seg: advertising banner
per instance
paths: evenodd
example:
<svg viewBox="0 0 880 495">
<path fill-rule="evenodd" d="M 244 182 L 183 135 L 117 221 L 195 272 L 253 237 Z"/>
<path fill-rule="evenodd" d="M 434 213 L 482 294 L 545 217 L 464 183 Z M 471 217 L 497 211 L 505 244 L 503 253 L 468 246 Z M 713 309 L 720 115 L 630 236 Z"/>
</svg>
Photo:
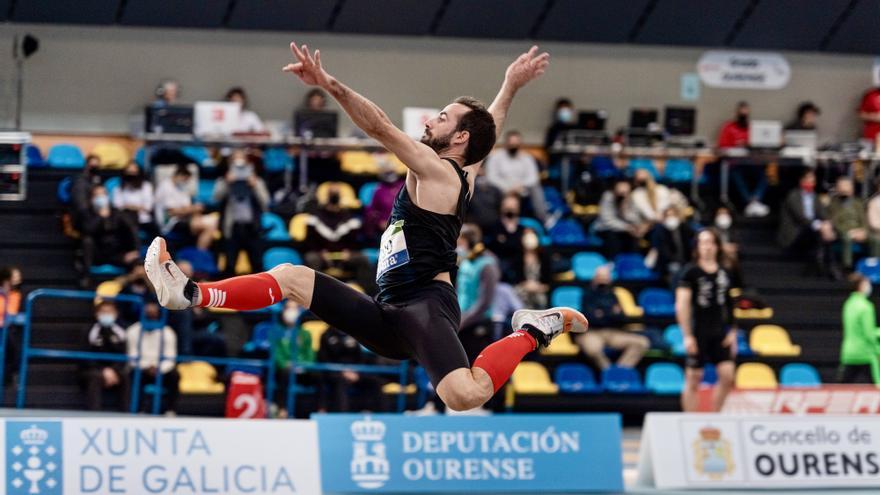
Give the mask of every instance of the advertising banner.
<svg viewBox="0 0 880 495">
<path fill-rule="evenodd" d="M 709 50 L 702 55 L 697 64 L 697 71 L 703 84 L 716 88 L 755 89 L 781 89 L 787 85 L 791 76 L 791 69 L 783 55 L 775 53 L 716 50 Z"/>
<path fill-rule="evenodd" d="M 639 455 L 639 485 L 661 488 L 767 488 L 880 487 L 880 418 L 865 416 L 739 416 L 716 414 L 675 414 L 651 413 L 646 418 Z"/>
<path fill-rule="evenodd" d="M 235 421 L 216 419 L 169 419 L 133 417 L 123 418 L 6 419 L 0 422 L 0 434 L 5 440 L 0 456 L 5 469 L 0 472 L 0 485 L 6 495 L 130 494 L 181 494 L 192 493 L 321 495 L 316 425 L 310 421 Z"/>
<path fill-rule="evenodd" d="M 791 388 L 768 390 L 735 390 L 728 396 L 722 412 L 738 414 L 880 414 L 880 389 L 872 385 L 826 385 L 819 388 Z"/>
<path fill-rule="evenodd" d="M 621 462 L 621 420 L 619 415 L 609 414 L 498 415 L 489 417 L 455 416 L 414 417 L 385 414 L 369 415 L 326 414 L 312 416 L 318 422 L 324 490 L 331 492 L 389 493 L 452 492 L 466 493 L 485 492 L 619 491 L 623 489 Z"/>
</svg>

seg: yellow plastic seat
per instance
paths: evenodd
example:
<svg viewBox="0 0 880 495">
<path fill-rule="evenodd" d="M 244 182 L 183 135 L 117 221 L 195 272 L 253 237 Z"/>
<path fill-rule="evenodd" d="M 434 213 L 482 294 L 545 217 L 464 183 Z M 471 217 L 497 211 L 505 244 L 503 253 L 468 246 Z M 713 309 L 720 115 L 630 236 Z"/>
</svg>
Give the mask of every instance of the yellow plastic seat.
<svg viewBox="0 0 880 495">
<path fill-rule="evenodd" d="M 302 330 L 309 332 L 311 336 L 312 347 L 315 352 L 319 351 L 321 336 L 329 327 L 328 323 L 318 320 L 306 321 L 301 326 Z"/>
<path fill-rule="evenodd" d="M 202 361 L 189 362 L 181 363 L 177 366 L 177 370 L 180 376 L 180 392 L 184 394 L 222 394 L 225 390 L 224 384 L 216 381 L 216 370 L 209 363 Z"/>
<path fill-rule="evenodd" d="M 122 285 L 119 281 L 115 280 L 109 280 L 99 284 L 96 289 L 97 299 L 104 297 L 112 298 L 116 296 L 120 293 L 122 289 Z"/>
<path fill-rule="evenodd" d="M 390 161 L 394 166 L 395 172 L 399 175 L 405 175 L 408 171 L 408 167 L 395 155 L 391 153 L 386 153 L 388 154 L 380 155 L 378 159 L 381 160 L 385 159 Z"/>
<path fill-rule="evenodd" d="M 750 389 L 773 389 L 777 388 L 778 384 L 774 371 L 768 365 L 761 363 L 743 363 L 737 369 L 735 375 L 735 385 L 737 388 Z"/>
<path fill-rule="evenodd" d="M 631 292 L 627 289 L 623 287 L 613 287 L 614 293 L 619 302 L 625 316 L 629 318 L 640 318 L 644 316 L 644 309 L 636 304 L 635 300 Z"/>
<path fill-rule="evenodd" d="M 401 390 L 401 384 L 394 382 L 383 385 L 382 390 L 382 394 L 399 394 Z M 411 383 L 404 388 L 404 393 L 408 395 L 414 394 L 417 392 L 417 388 L 415 384 Z"/>
<path fill-rule="evenodd" d="M 292 239 L 297 242 L 301 242 L 305 240 L 307 234 L 308 224 L 311 215 L 308 213 L 300 213 L 292 217 L 289 224 L 289 233 Z"/>
<path fill-rule="evenodd" d="M 772 319 L 774 315 L 773 309 L 769 307 L 761 309 L 754 308 L 752 309 L 744 309 L 734 308 L 734 317 L 737 319 L 750 319 L 754 320 L 765 319 Z"/>
<path fill-rule="evenodd" d="M 792 344 L 788 332 L 783 328 L 777 325 L 758 325 L 751 330 L 749 344 L 752 350 L 759 355 L 770 356 L 799 356 L 801 353 L 801 346 Z"/>
<path fill-rule="evenodd" d="M 579 353 L 579 348 L 572 340 L 570 334 L 564 334 L 552 340 L 550 346 L 541 349 L 539 354 L 551 356 L 575 356 Z"/>
<path fill-rule="evenodd" d="M 344 172 L 356 175 L 371 174 L 375 175 L 378 171 L 378 167 L 376 158 L 372 153 L 365 151 L 344 151 L 339 154 L 340 166 L 340 170 Z"/>
<path fill-rule="evenodd" d="M 332 185 L 334 185 L 338 187 L 340 194 L 340 207 L 348 209 L 356 209 L 361 207 L 361 204 L 353 187 L 349 183 L 341 182 L 328 181 L 319 185 L 316 191 L 316 196 L 319 203 L 323 205 L 327 203 L 329 194 L 329 190 Z"/>
<path fill-rule="evenodd" d="M 235 271 L 235 275 L 241 275 L 253 273 L 253 269 L 244 250 L 240 250 L 236 258 Z M 227 263 L 225 254 L 221 253 L 217 259 L 217 263 L 218 269 L 222 271 L 226 269 Z"/>
<path fill-rule="evenodd" d="M 544 366 L 536 362 L 521 362 L 514 371 L 511 380 L 515 394 L 534 394 L 553 395 L 558 393 L 558 386 L 551 381 L 549 373 Z"/>
<path fill-rule="evenodd" d="M 554 274 L 553 277 L 554 281 L 559 282 L 571 282 L 575 280 L 575 274 L 573 270 L 567 270 L 569 271 Z"/>
<path fill-rule="evenodd" d="M 120 169 L 125 167 L 131 160 L 131 153 L 121 144 L 114 142 L 104 142 L 96 144 L 90 152 L 100 158 L 101 164 L 101 168 L 110 169 Z"/>
</svg>

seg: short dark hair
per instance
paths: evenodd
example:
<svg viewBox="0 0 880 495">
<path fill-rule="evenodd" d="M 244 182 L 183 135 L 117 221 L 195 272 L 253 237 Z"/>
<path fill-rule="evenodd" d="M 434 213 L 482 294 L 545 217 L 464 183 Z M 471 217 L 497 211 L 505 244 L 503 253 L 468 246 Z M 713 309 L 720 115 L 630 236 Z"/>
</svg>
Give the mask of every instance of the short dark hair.
<svg viewBox="0 0 880 495">
<path fill-rule="evenodd" d="M 4 266 L 0 268 L 0 284 L 4 283 L 11 280 L 12 276 L 13 266 Z"/>
<path fill-rule="evenodd" d="M 179 176 L 191 177 L 192 175 L 191 171 L 189 169 L 188 165 L 182 164 L 178 164 L 175 170 L 174 171 L 173 175 L 176 176 L 181 175 Z"/>
<path fill-rule="evenodd" d="M 484 104 L 475 98 L 467 96 L 455 98 L 454 102 L 468 107 L 470 111 L 464 114 L 459 121 L 456 132 L 469 131 L 469 139 L 467 148 L 465 152 L 465 165 L 476 163 L 484 159 L 494 147 L 496 139 L 496 128 L 493 116 L 489 113 Z"/>
<path fill-rule="evenodd" d="M 248 98 L 247 97 L 245 90 L 241 87 L 236 86 L 229 89 L 226 94 L 226 100 L 228 100 L 234 95 L 239 95 L 244 101 L 242 107 L 246 107 Z"/>
<path fill-rule="evenodd" d="M 557 110 L 561 107 L 565 106 L 574 107 L 573 103 L 571 99 L 564 97 L 560 97 L 562 98 L 557 99 L 555 103 L 555 109 Z"/>
<path fill-rule="evenodd" d="M 866 278 L 861 274 L 857 272 L 854 272 L 847 277 L 847 281 L 849 288 L 851 292 L 855 292 L 859 291 L 862 283 Z"/>
</svg>

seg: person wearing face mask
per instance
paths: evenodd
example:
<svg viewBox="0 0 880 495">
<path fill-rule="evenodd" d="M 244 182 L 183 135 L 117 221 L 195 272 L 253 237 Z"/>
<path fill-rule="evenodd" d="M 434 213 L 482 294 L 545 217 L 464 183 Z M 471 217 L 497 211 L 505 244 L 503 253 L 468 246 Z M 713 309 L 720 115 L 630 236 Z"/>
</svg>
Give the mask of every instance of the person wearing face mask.
<svg viewBox="0 0 880 495">
<path fill-rule="evenodd" d="M 485 246 L 480 228 L 472 224 L 464 224 L 457 241 L 457 251 L 459 258 L 459 267 L 456 279 L 456 286 L 461 317 L 459 337 L 471 363 L 483 348 L 492 340 L 493 301 L 495 301 L 497 289 L 502 279 L 498 257 Z"/>
<path fill-rule="evenodd" d="M 500 217 L 500 208 L 504 195 L 502 192 L 489 181 L 485 174 L 485 167 L 479 167 L 474 184 L 474 194 L 467 208 L 467 213 L 465 219 L 465 223 L 472 223 L 477 225 L 485 232 L 490 232 L 495 228 L 499 221 Z"/>
<path fill-rule="evenodd" d="M 576 123 L 576 115 L 575 108 L 571 100 L 567 98 L 559 98 L 554 105 L 553 118 L 553 122 L 546 132 L 544 146 L 549 153 L 553 146 L 556 142 L 560 135 L 574 127 Z"/>
<path fill-rule="evenodd" d="M 369 205 L 365 205 L 364 220 L 364 232 L 371 239 L 378 240 L 387 227 L 387 222 L 393 207 L 394 200 L 404 183 L 403 177 L 398 174 L 392 161 L 386 157 L 378 160 L 379 177 L 379 184 L 376 188 Z"/>
<path fill-rule="evenodd" d="M 769 207 L 762 202 L 765 193 L 768 185 L 765 167 L 755 164 L 742 164 L 731 168 L 730 179 L 739 194 L 746 203 L 745 214 L 750 217 L 763 217 L 769 214 Z M 748 145 L 750 108 L 748 102 L 742 101 L 736 105 L 736 117 L 723 125 L 718 135 L 717 148 L 742 148 Z M 753 182 L 755 186 L 750 190 L 747 181 Z"/>
<path fill-rule="evenodd" d="M 839 274 L 832 256 L 832 245 L 837 236 L 825 205 L 816 192 L 816 176 L 813 170 L 806 169 L 799 180 L 799 187 L 789 192 L 781 208 L 777 241 L 787 255 L 806 259 L 812 269 L 822 275 L 828 274 L 835 275 Z"/>
<path fill-rule="evenodd" d="M 118 400 L 118 411 L 128 411 L 130 399 L 130 381 L 126 363 L 113 361 L 88 360 L 80 364 L 80 383 L 86 393 L 86 405 L 89 410 L 96 411 L 102 409 L 102 397 L 104 390 L 111 390 L 117 394 Z M 107 299 L 98 303 L 95 307 L 95 316 L 96 322 L 87 329 L 83 336 L 83 351 L 123 355 L 126 351 L 126 336 L 125 331 L 117 321 L 118 314 L 115 304 Z"/>
<path fill-rule="evenodd" d="M 504 147 L 490 154 L 485 161 L 486 176 L 489 182 L 505 194 L 514 194 L 522 198 L 528 198 L 536 218 L 543 222 L 547 221 L 547 207 L 541 185 L 539 166 L 537 160 L 529 153 L 522 150 L 522 134 L 518 131 L 512 130 L 505 133 Z"/>
<path fill-rule="evenodd" d="M 880 332 L 877 327 L 876 320 L 875 305 L 870 299 L 872 288 L 871 281 L 859 273 L 853 273 L 848 278 L 851 294 L 844 304 L 842 313 L 843 321 L 843 335 L 840 354 L 840 366 L 838 372 L 838 383 L 871 383 L 880 385 L 880 339 Z"/>
<path fill-rule="evenodd" d="M 609 259 L 623 252 L 632 252 L 637 249 L 639 240 L 643 238 L 650 229 L 650 224 L 641 222 L 638 212 L 634 205 L 632 200 L 630 183 L 623 178 L 614 183 L 613 189 L 604 191 L 599 206 L 599 215 L 595 222 L 595 230 L 603 242 L 603 254 Z"/>
<path fill-rule="evenodd" d="M 81 283 L 83 287 L 88 287 L 90 283 L 89 276 L 91 267 L 95 265 L 108 264 L 120 266 L 127 266 L 137 260 L 140 243 L 136 227 L 126 215 L 112 207 L 106 189 L 102 184 L 92 188 L 92 210 L 84 217 L 81 229 L 82 260 L 81 267 L 82 276 Z"/>
<path fill-rule="evenodd" d="M 487 248 L 500 259 L 501 280 L 509 284 L 516 284 L 522 279 L 521 261 L 523 256 L 523 243 L 522 239 L 525 229 L 520 223 L 520 198 L 514 194 L 507 194 L 501 202 L 499 222 L 488 231 L 485 239 Z"/>
<path fill-rule="evenodd" d="M 688 204 L 687 199 L 678 191 L 656 182 L 650 171 L 646 169 L 637 169 L 634 174 L 634 189 L 632 193 L 632 202 L 639 215 L 641 222 L 649 224 L 659 223 L 663 221 L 666 210 L 671 207 L 686 208 Z"/>
<path fill-rule="evenodd" d="M 156 234 L 157 230 L 153 221 L 154 193 L 152 184 L 144 179 L 143 175 L 138 165 L 132 161 L 123 170 L 121 187 L 117 188 L 112 195 L 112 203 L 114 207 L 128 216 L 132 222 L 137 225 L 139 230 L 144 232 L 150 237 Z"/>
<path fill-rule="evenodd" d="M 70 206 L 75 228 L 80 229 L 84 218 L 91 210 L 91 191 L 94 186 L 101 184 L 101 179 L 99 172 L 101 165 L 100 157 L 96 155 L 88 155 L 82 173 L 74 177 L 70 190 L 71 200 Z"/>
<path fill-rule="evenodd" d="M 687 223 L 683 221 L 680 211 L 675 207 L 670 207 L 665 210 L 662 223 L 655 226 L 650 235 L 651 249 L 646 257 L 645 264 L 659 272 L 661 276 L 668 279 L 675 276 L 678 272 L 690 259 L 690 251 L 693 239 L 693 231 Z"/>
<path fill-rule="evenodd" d="M 880 256 L 880 238 L 872 233 L 869 229 L 864 201 L 854 195 L 854 185 L 852 179 L 847 176 L 840 176 L 837 181 L 835 189 L 836 193 L 829 207 L 829 214 L 831 222 L 841 243 L 841 252 L 842 264 L 846 270 L 851 270 L 853 266 L 853 249 L 856 244 L 868 245 L 870 256 L 875 257 Z"/>
<path fill-rule="evenodd" d="M 145 298 L 144 318 L 126 328 L 125 333 L 126 351 L 133 365 L 139 367 L 142 371 L 142 387 L 155 383 L 157 373 L 162 373 L 162 386 L 167 392 L 167 403 L 165 409 L 166 415 L 174 415 L 179 397 L 179 387 L 180 375 L 176 369 L 177 347 L 177 335 L 169 325 L 161 323 L 161 309 L 154 297 Z M 151 411 L 152 395 L 143 392 L 142 410 Z M 138 346 L 140 346 L 140 357 L 138 358 Z"/>
<path fill-rule="evenodd" d="M 552 261 L 540 245 L 540 240 L 536 232 L 530 229 L 526 229 L 522 237 L 523 254 L 521 266 L 522 271 L 519 275 L 516 290 L 525 307 L 532 309 L 546 308 L 548 303 L 548 294 L 553 275 L 552 270 Z"/>
<path fill-rule="evenodd" d="M 311 334 L 300 327 L 300 320 L 303 310 L 297 303 L 286 299 L 279 323 L 270 338 L 278 380 L 275 400 L 277 404 L 285 404 L 290 372 L 292 364 L 315 363 L 315 352 L 313 348 Z M 297 384 L 308 385 L 314 383 L 313 377 L 309 372 L 297 377 Z M 294 346 L 292 340 L 296 335 L 296 341 Z M 282 412 L 281 417 L 287 416 Z"/>
<path fill-rule="evenodd" d="M 209 250 L 218 227 L 216 219 L 212 216 L 204 214 L 205 208 L 201 203 L 194 203 L 190 183 L 192 175 L 187 165 L 178 165 L 172 176 L 161 182 L 156 189 L 155 206 L 155 218 L 161 233 L 173 232 L 185 238 L 192 236 L 196 237 L 196 246 L 200 249 Z"/>
<path fill-rule="evenodd" d="M 259 175 L 256 158 L 242 149 L 235 149 L 225 164 L 226 172 L 221 165 L 221 175 L 214 183 L 213 200 L 220 205 L 221 217 L 221 230 L 223 234 L 226 258 L 225 276 L 234 274 L 239 251 L 243 249 L 247 255 L 251 267 L 255 269 L 261 265 L 262 258 L 261 239 L 261 215 L 268 207 L 270 198 L 267 186 Z"/>
</svg>

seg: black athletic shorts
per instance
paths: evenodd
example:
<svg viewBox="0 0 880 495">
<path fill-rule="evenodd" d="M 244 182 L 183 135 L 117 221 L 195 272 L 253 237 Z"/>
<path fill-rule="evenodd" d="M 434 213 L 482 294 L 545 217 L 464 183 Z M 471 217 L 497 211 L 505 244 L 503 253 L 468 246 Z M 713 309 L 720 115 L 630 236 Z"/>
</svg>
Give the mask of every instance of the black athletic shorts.
<svg viewBox="0 0 880 495">
<path fill-rule="evenodd" d="M 734 359 L 731 353 L 731 348 L 723 345 L 723 343 L 726 333 L 713 333 L 705 336 L 697 335 L 695 336 L 697 343 L 697 355 L 688 355 L 685 360 L 685 366 L 688 368 L 702 369 L 708 363 L 715 365 L 724 361 L 733 361 Z"/>
<path fill-rule="evenodd" d="M 393 359 L 414 359 L 425 368 L 432 384 L 436 387 L 444 376 L 456 368 L 469 368 L 468 360 L 458 336 L 461 315 L 456 292 L 450 284 L 439 281 L 433 281 L 420 288 L 411 290 L 406 296 L 386 302 L 380 302 L 325 274 L 316 272 L 310 311 L 330 325 L 350 335 L 376 354 Z"/>
</svg>

